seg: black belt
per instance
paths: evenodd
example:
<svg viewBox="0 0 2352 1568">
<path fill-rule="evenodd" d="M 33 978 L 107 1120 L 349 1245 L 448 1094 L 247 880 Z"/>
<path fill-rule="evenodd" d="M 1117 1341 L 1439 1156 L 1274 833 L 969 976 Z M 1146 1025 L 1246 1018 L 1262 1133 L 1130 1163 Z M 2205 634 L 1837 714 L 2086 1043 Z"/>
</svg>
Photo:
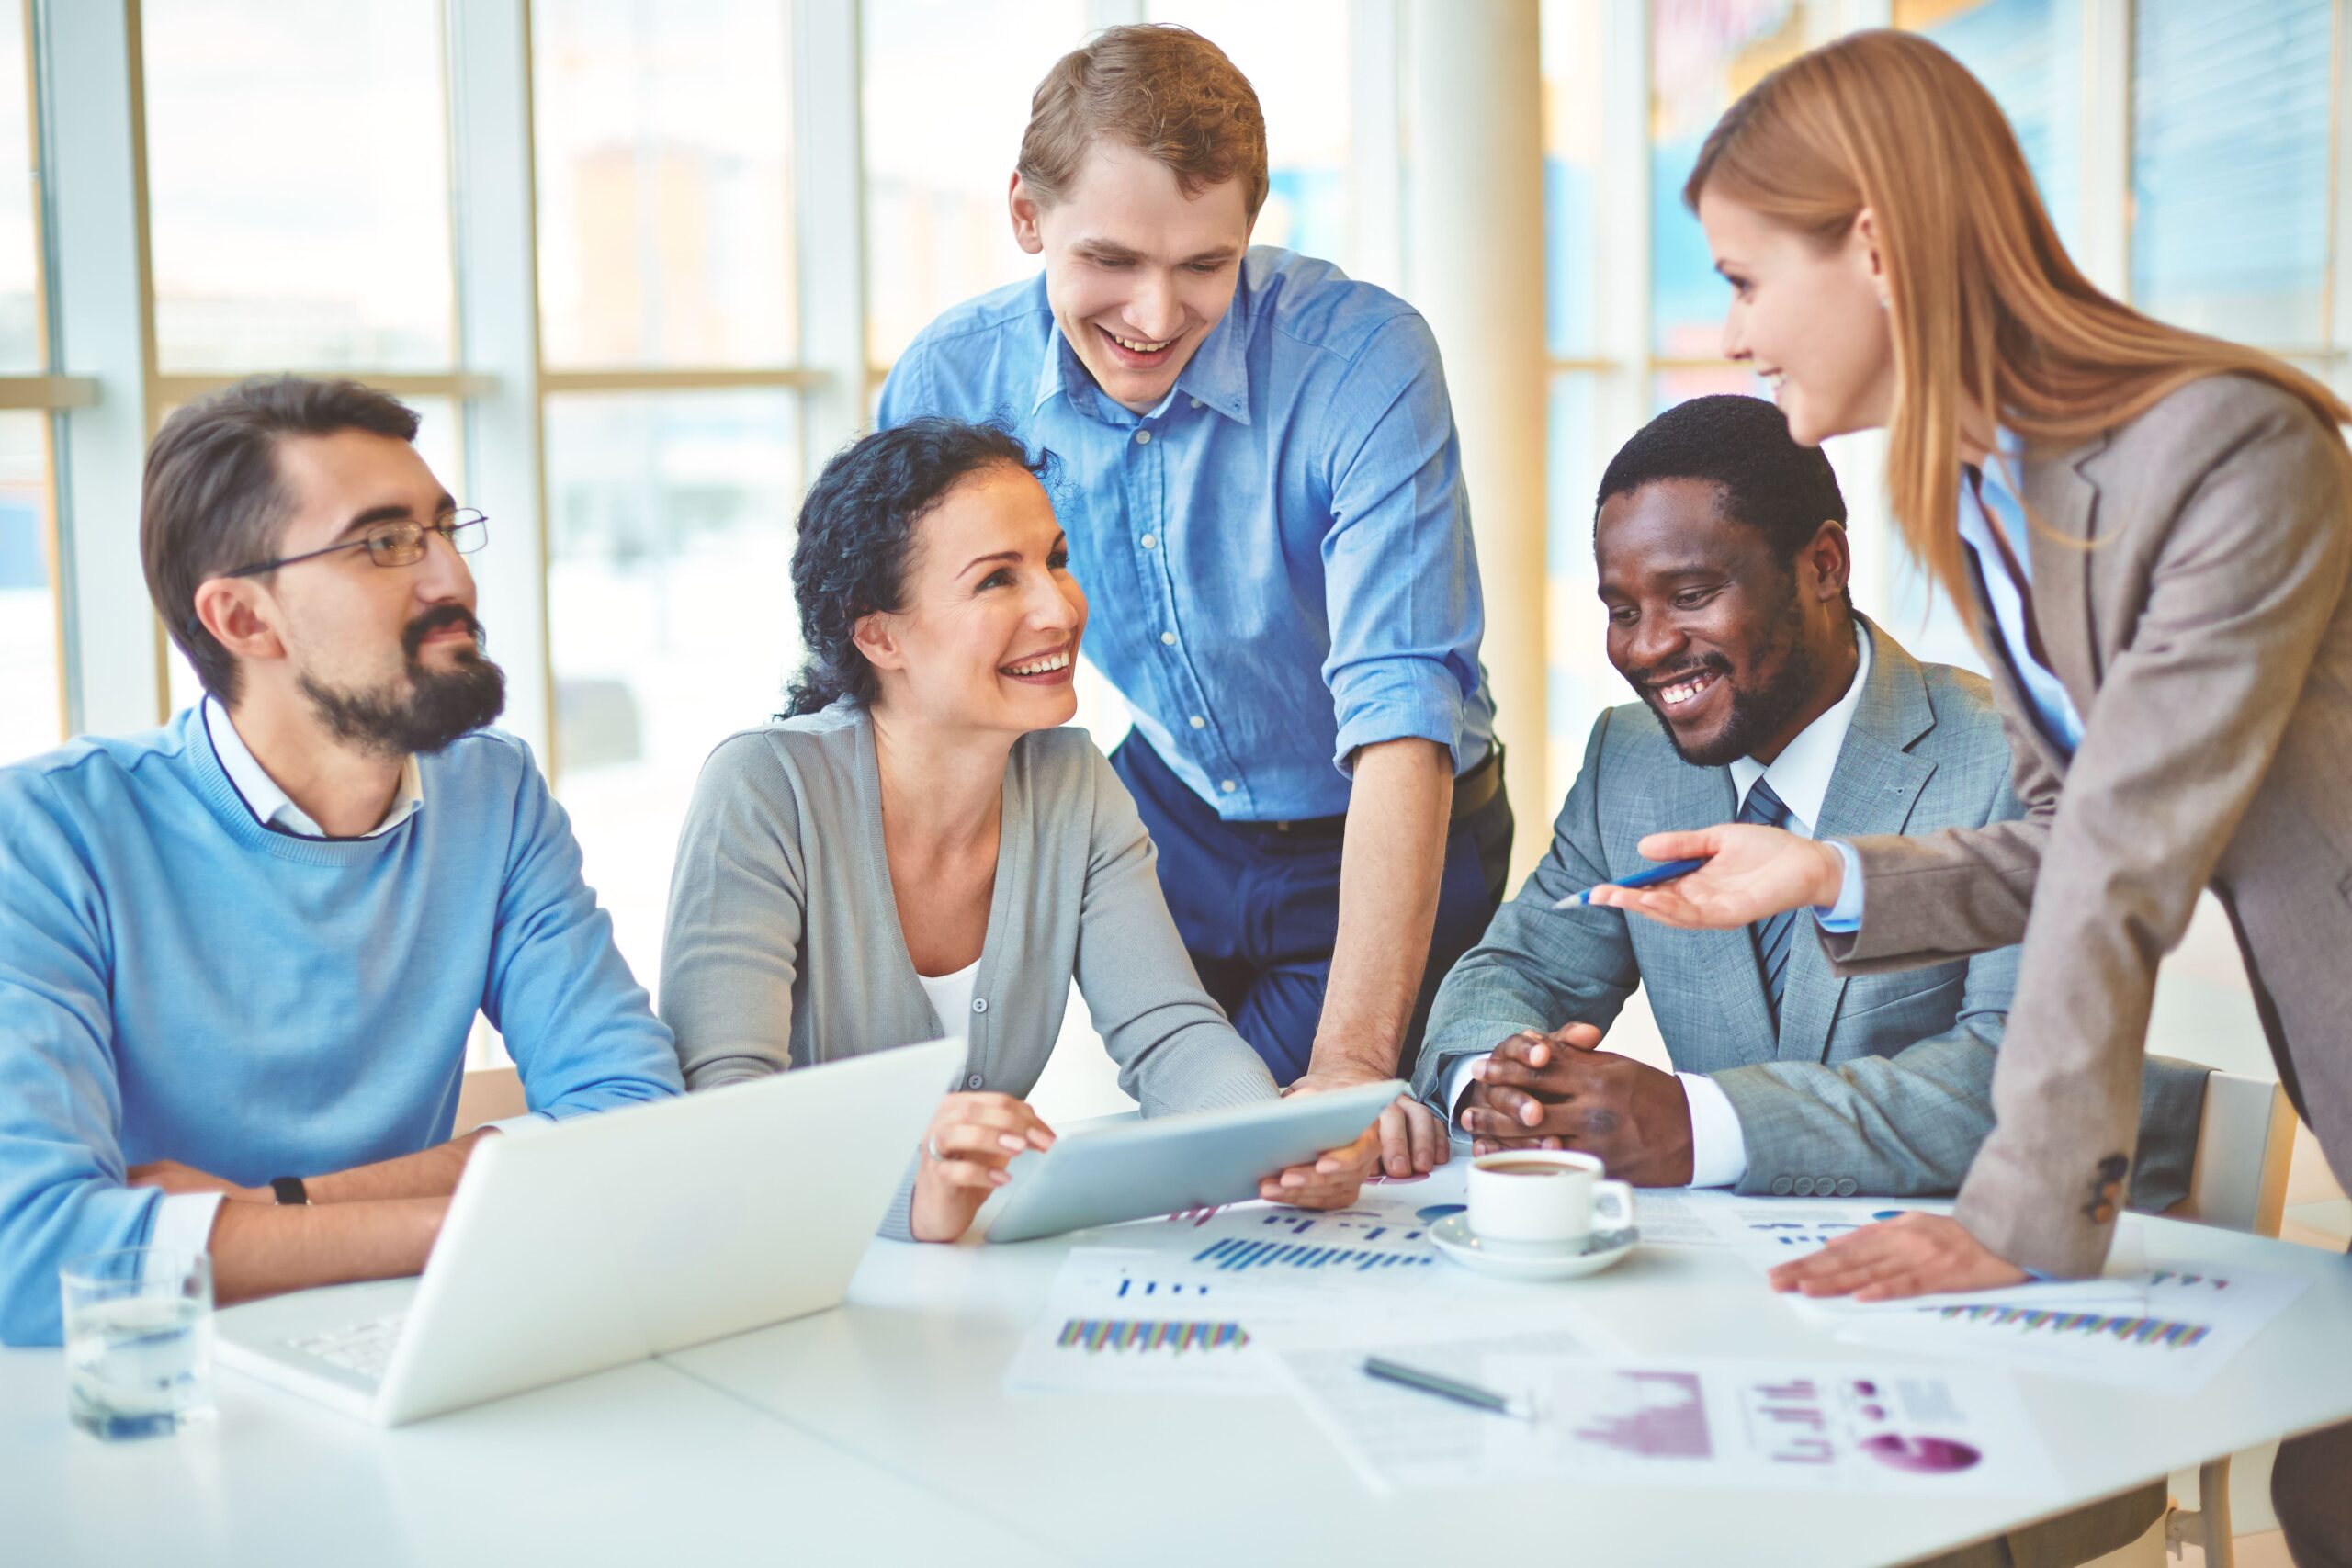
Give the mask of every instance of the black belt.
<svg viewBox="0 0 2352 1568">
<path fill-rule="evenodd" d="M 1487 753 L 1477 764 L 1455 777 L 1450 818 L 1456 823 L 1488 807 L 1501 791 L 1503 746 L 1498 739 L 1492 740 Z M 1229 821 L 1223 825 L 1228 828 L 1257 829 L 1293 840 L 1337 840 L 1343 835 L 1347 819 L 1344 814 L 1314 818 L 1266 821 Z"/>
</svg>

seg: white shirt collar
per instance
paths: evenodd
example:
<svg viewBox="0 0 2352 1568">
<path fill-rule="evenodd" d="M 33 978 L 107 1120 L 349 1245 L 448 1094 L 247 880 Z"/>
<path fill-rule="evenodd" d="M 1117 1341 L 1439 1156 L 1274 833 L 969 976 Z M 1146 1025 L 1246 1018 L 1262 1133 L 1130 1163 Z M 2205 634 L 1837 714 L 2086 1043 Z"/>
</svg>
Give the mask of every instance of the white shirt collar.
<svg viewBox="0 0 2352 1568">
<path fill-rule="evenodd" d="M 1770 778 L 1773 792 L 1792 814 L 1790 829 L 1810 838 L 1818 823 L 1833 773 L 1871 667 L 1872 652 L 1870 632 L 1858 618 L 1855 623 L 1859 659 L 1855 675 L 1843 695 L 1789 743 L 1768 768 L 1747 756 L 1729 763 L 1739 803 L 1743 804 L 1758 778 Z"/>
<path fill-rule="evenodd" d="M 203 716 L 208 736 L 229 780 L 258 822 L 305 837 L 326 839 L 329 835 L 292 800 L 259 763 L 237 732 L 232 717 L 209 694 L 203 698 Z M 386 815 L 375 828 L 358 837 L 372 839 L 401 826 L 422 807 L 421 772 L 413 755 L 403 761 L 395 794 Z"/>
</svg>

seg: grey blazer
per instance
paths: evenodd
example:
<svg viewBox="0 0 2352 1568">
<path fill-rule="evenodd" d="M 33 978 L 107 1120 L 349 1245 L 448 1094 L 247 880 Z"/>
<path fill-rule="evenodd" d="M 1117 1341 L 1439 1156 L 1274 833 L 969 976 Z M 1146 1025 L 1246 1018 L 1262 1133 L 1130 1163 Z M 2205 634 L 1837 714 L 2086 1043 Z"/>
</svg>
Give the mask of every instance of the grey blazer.
<svg viewBox="0 0 2352 1568">
<path fill-rule="evenodd" d="M 1840 973 L 1865 976 L 2023 942 L 2023 959 L 1994 1098 L 1998 1122 L 1962 1189 L 1958 1213 L 1976 1236 L 2010 1262 L 2055 1273 L 2094 1273 L 2107 1252 L 2137 1105 L 2143 1048 L 2159 959 L 2180 941 L 2200 890 L 2211 886 L 2230 913 L 2280 1077 L 2340 1178 L 2352 1170 L 2352 536 L 2344 437 L 2289 394 L 2256 379 L 2221 376 L 2190 383 L 2132 422 L 2068 452 L 2029 453 L 2019 479 L 2035 527 L 2030 547 L 2036 631 L 2086 729 L 2071 761 L 2042 737 L 1979 595 L 1973 610 L 1978 644 L 1995 649 L 1996 695 L 2009 732 L 2023 819 L 1928 836 L 1857 840 L 1866 886 L 1861 929 L 1825 942 Z"/>
<path fill-rule="evenodd" d="M 690 1092 L 956 1033 L 968 1040 L 963 1087 L 1025 1097 L 1042 1073 L 1060 1030 L 1074 977 L 1127 1089 L 1148 1115 L 1234 1106 L 1278 1097 L 1268 1069 L 1201 987 L 1156 881 L 1156 853 L 1126 791 L 1083 730 L 1031 732 L 1015 742 L 1006 768 L 997 874 L 970 1017 L 938 1019 L 917 976 L 900 929 L 883 842 L 878 768 L 871 722 L 864 706 L 845 700 L 823 711 L 730 736 L 707 760 L 681 836 L 662 956 L 661 1011 L 673 1031 Z M 907 1236 L 910 1181 L 884 1223 L 884 1235 Z"/>
<path fill-rule="evenodd" d="M 1637 702 L 1601 714 L 1544 862 L 1444 982 L 1434 1006 L 1415 1089 L 1438 1111 L 1453 1064 L 1522 1029 L 1585 1021 L 1606 1030 L 1636 984 L 1644 987 L 1676 1068 L 1713 1076 L 1737 1112 L 1748 1158 L 1741 1192 L 1923 1195 L 1954 1190 L 1994 1121 L 1989 1090 L 2018 967 L 2014 947 L 1986 952 L 1915 971 L 1849 978 L 1834 973 L 1815 943 L 1794 944 L 1777 1027 L 1748 931 L 1679 931 L 1610 910 L 1555 911 L 1556 897 L 1647 866 L 1634 846 L 1646 834 L 1725 821 L 1737 808 L 1730 770 L 1682 763 L 1651 710 Z M 1943 665 L 1920 665 L 1884 630 L 1868 622 L 1873 658 L 1815 829 L 1822 837 L 1980 826 L 2018 813 L 2007 782 L 2008 750 L 1984 679 Z M 2134 1202 L 2161 1210 L 2185 1195 L 2207 1070 L 2152 1057 L 2145 1146 Z"/>
</svg>

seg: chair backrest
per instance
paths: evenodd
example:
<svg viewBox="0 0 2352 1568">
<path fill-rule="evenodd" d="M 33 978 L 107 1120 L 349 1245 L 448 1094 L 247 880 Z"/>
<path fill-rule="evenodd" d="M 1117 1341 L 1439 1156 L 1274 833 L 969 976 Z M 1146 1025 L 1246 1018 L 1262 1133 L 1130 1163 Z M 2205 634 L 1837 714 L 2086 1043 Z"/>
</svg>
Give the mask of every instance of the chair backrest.
<svg viewBox="0 0 2352 1568">
<path fill-rule="evenodd" d="M 459 1100 L 452 1136 L 460 1138 L 486 1123 L 525 1114 L 529 1110 L 516 1067 L 509 1066 L 467 1070 L 462 1076 Z"/>
<path fill-rule="evenodd" d="M 2167 1215 L 2276 1237 L 2279 1233 L 2297 1119 L 2281 1086 L 2270 1080 L 2215 1070 L 2208 1078 L 2188 1198 Z"/>
</svg>

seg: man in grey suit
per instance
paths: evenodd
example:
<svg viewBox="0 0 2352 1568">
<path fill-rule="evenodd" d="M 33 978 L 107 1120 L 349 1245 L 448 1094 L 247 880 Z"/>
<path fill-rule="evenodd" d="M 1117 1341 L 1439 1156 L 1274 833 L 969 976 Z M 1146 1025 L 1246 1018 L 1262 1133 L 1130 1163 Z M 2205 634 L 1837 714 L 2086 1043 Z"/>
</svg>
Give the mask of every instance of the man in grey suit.
<svg viewBox="0 0 2352 1568">
<path fill-rule="evenodd" d="M 1616 455 L 1601 481 L 1594 542 L 1611 662 L 1643 699 L 1600 716 L 1544 860 L 1439 988 L 1415 1080 L 1415 1093 L 1474 1136 L 1474 1147 L 1577 1147 L 1636 1184 L 1730 1186 L 1746 1194 L 1939 1194 L 1956 1190 L 1994 1122 L 1989 1089 L 2018 964 L 2015 946 L 1897 973 L 1841 977 L 1792 915 L 1730 931 L 1676 930 L 1603 908 L 1554 909 L 1560 897 L 1648 867 L 1634 847 L 1645 834 L 1740 818 L 1804 835 L 1927 832 L 2016 818 L 2007 744 L 1985 680 L 1944 665 L 1920 663 L 1850 605 L 1844 502 L 1826 457 L 1792 441 L 1779 409 L 1753 397 L 1693 399 L 1658 416 Z M 2165 1505 L 2161 1481 L 1937 1560 L 1938 1568 L 2082 1562 L 2124 1546 L 2146 1531 Z M 2132 1203 L 2153 1212 L 2186 1196 L 2207 1068 L 2149 1056 Z M 1597 1046 L 1634 987 L 1644 986 L 1676 1071 L 1663 1072 Z"/>
<path fill-rule="evenodd" d="M 1587 1150 L 1637 1184 L 1729 1186 L 1756 1195 L 1932 1194 L 1955 1190 L 1993 1122 L 1989 1089 L 2018 963 L 2014 946 L 1900 973 L 1841 977 L 1792 919 L 1731 931 L 1678 931 L 1603 909 L 1555 910 L 1559 897 L 1647 867 L 1634 847 L 1645 834 L 1739 817 L 1809 835 L 1925 832 L 2017 817 L 2002 724 L 1982 677 L 1915 659 L 1850 606 L 1844 503 L 1826 457 L 1792 441 L 1778 409 L 1756 398 L 1708 397 L 1670 409 L 1626 444 L 1603 478 L 1594 538 L 1611 661 L 1643 700 L 1600 715 L 1544 863 L 1445 981 L 1436 999 L 1415 1090 L 1484 1145 L 1530 1143 Z M 2206 1069 L 2151 1057 L 2132 1202 L 2159 1210 L 2185 1196 Z M 1676 1073 L 1595 1049 L 1635 986 L 1645 986 Z"/>
</svg>

